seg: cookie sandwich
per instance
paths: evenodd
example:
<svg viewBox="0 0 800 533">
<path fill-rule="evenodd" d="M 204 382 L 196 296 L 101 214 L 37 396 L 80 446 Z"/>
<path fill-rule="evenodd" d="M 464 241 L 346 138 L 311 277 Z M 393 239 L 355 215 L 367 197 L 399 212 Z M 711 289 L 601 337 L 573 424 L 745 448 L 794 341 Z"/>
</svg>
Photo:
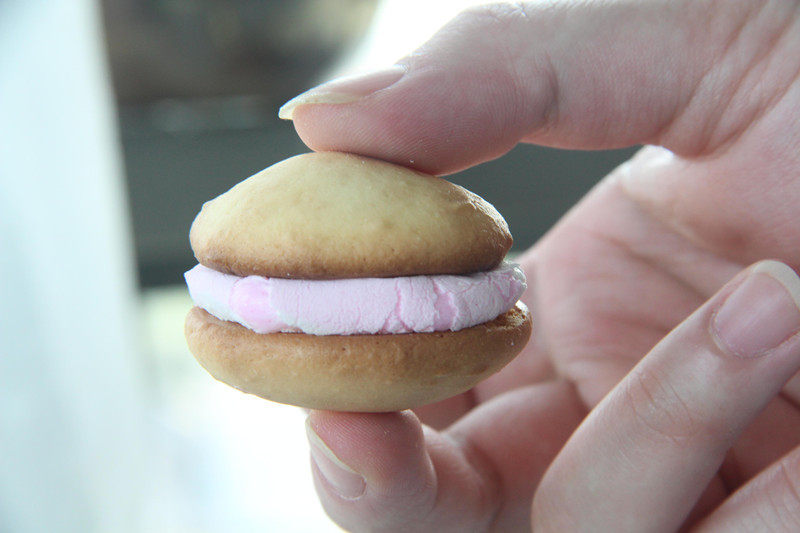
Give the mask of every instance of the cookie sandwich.
<svg viewBox="0 0 800 533">
<path fill-rule="evenodd" d="M 341 152 L 300 154 L 265 169 L 205 204 L 191 226 L 190 241 L 199 264 L 184 275 L 195 306 L 186 317 L 185 332 L 190 350 L 212 376 L 243 391 L 279 402 L 315 409 L 382 412 L 412 408 L 460 394 L 507 364 L 524 346 L 531 333 L 531 315 L 519 299 L 526 286 L 521 268 L 503 260 L 513 242 L 507 225 L 495 208 L 478 196 L 450 182 L 389 163 Z"/>
</svg>

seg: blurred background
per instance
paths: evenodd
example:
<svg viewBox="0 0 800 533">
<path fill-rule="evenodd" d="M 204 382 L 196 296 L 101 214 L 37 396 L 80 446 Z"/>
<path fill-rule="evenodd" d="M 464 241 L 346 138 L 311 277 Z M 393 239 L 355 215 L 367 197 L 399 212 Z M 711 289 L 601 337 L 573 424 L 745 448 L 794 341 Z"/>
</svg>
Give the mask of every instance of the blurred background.
<svg viewBox="0 0 800 533">
<path fill-rule="evenodd" d="M 184 345 L 181 322 L 190 305 L 181 274 L 195 263 L 187 239 L 189 226 L 202 203 L 270 164 L 305 151 L 290 123 L 277 120 L 277 108 L 293 96 L 327 79 L 388 65 L 418 45 L 460 10 L 481 2 L 461 0 L 5 0 L 0 3 L 0 280 L 0 531 L 336 531 L 317 503 L 311 482 L 301 410 L 251 398 L 212 380 L 194 361 Z M 601 177 L 630 155 L 633 151 L 576 152 L 520 145 L 506 156 L 449 178 L 488 199 L 509 220 L 518 253 L 532 244 Z"/>
</svg>

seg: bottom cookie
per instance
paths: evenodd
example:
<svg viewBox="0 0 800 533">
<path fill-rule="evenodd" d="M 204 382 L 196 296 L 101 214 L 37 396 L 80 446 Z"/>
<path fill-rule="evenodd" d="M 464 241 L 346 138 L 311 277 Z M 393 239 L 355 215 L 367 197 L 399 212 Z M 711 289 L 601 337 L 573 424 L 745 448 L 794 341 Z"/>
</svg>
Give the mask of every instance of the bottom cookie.
<svg viewBox="0 0 800 533">
<path fill-rule="evenodd" d="M 201 364 L 213 377 L 238 389 L 273 401 L 314 409 L 372 412 L 396 411 L 428 404 L 467 391 L 480 381 L 499 370 L 521 351 L 531 334 L 531 318 L 527 307 L 520 302 L 512 309 L 489 322 L 457 331 L 424 333 L 320 336 L 297 333 L 258 334 L 238 324 L 220 320 L 198 307 L 193 308 L 186 317 L 185 333 L 190 350 Z"/>
</svg>

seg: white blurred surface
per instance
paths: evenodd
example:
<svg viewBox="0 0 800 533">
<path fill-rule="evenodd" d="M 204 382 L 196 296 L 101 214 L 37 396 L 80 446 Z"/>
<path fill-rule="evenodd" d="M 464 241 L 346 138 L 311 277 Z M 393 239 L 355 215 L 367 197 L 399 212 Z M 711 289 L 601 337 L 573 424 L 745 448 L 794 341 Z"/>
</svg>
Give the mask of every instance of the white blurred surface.
<svg viewBox="0 0 800 533">
<path fill-rule="evenodd" d="M 98 12 L 89 0 L 6 0 L 0 3 L 0 280 L 0 442 L 0 531 L 128 531 L 136 528 L 142 508 L 142 490 L 149 478 L 144 410 L 144 388 L 135 345 L 134 289 L 128 229 L 124 215 L 120 164 L 111 94 L 102 59 Z"/>
<path fill-rule="evenodd" d="M 183 321 L 192 304 L 185 287 L 155 288 L 146 291 L 142 299 L 146 344 L 155 364 L 154 373 L 158 378 L 159 404 L 163 406 L 159 418 L 168 438 L 168 450 L 176 484 L 184 488 L 185 506 L 190 511 L 186 525 L 188 531 L 223 532 L 228 531 L 325 532 L 341 531 L 325 515 L 316 497 L 312 482 L 304 424 L 306 415 L 300 409 L 270 402 L 245 394 L 216 381 L 201 368 L 188 351 L 183 334 Z"/>
<path fill-rule="evenodd" d="M 378 6 L 372 23 L 366 35 L 352 53 L 343 59 L 332 71 L 329 77 L 347 76 L 378 69 L 391 65 L 424 43 L 441 27 L 462 10 L 482 4 L 490 3 L 489 0 L 382 0 Z"/>
<path fill-rule="evenodd" d="M 188 302 L 182 288 L 173 299 L 163 293 L 146 295 L 141 306 L 136 294 L 112 95 L 105 65 L 97 5 L 90 0 L 0 0 L 0 430 L 0 532 L 108 532 L 337 531 L 322 512 L 312 490 L 301 411 L 251 398 L 213 381 L 194 362 L 182 343 L 182 321 Z"/>
</svg>

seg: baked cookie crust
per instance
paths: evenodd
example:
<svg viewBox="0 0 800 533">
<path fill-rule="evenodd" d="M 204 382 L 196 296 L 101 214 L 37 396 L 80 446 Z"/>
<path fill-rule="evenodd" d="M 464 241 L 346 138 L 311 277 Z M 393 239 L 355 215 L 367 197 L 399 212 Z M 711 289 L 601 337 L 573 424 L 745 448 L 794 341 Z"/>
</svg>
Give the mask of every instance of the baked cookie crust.
<svg viewBox="0 0 800 533">
<path fill-rule="evenodd" d="M 200 263 L 216 270 L 241 276 L 254 275 L 287 278 L 322 279 L 407 276 L 429 274 L 466 274 L 490 270 L 498 265 L 511 247 L 512 239 L 506 222 L 493 206 L 478 196 L 448 181 L 385 162 L 349 154 L 324 152 L 299 155 L 276 164 L 238 184 L 227 192 L 205 204 L 191 227 L 190 240 L 196 257 Z"/>
<path fill-rule="evenodd" d="M 428 404 L 466 391 L 507 364 L 526 344 L 531 333 L 531 316 L 526 306 L 520 302 L 515 307 L 492 321 L 458 331 L 399 334 L 317 336 L 299 333 L 258 334 L 236 323 L 222 321 L 196 306 L 188 313 L 185 324 L 185 332 L 189 347 L 199 362 L 213 377 L 238 389 L 270 400 L 313 409 L 372 412 L 396 411 Z"/>
</svg>

